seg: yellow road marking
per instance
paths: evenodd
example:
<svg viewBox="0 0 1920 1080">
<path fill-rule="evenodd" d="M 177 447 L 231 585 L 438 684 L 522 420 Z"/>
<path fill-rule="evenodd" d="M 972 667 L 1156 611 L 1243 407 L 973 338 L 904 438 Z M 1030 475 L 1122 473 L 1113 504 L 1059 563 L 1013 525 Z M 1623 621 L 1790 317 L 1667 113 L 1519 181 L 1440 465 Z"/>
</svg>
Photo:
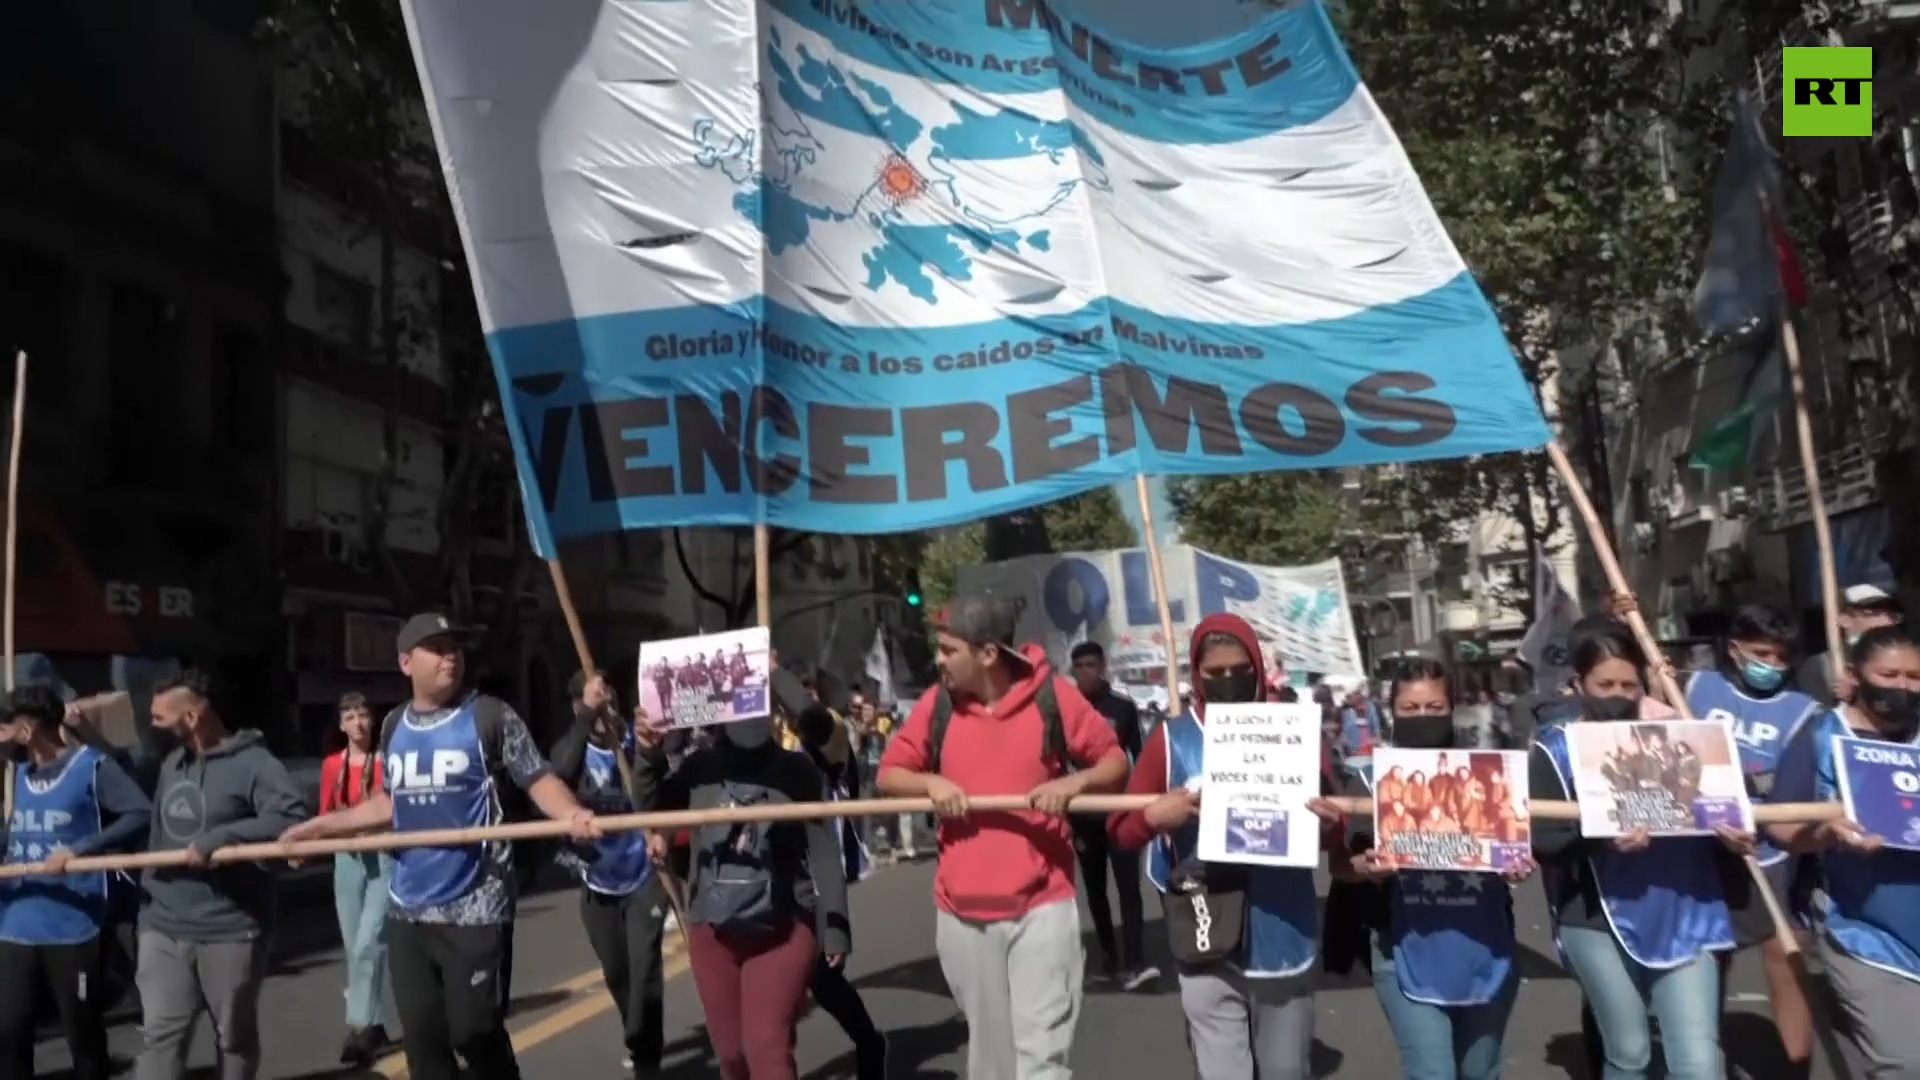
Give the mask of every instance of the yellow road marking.
<svg viewBox="0 0 1920 1080">
<path fill-rule="evenodd" d="M 614 1007 L 612 997 L 605 992 L 603 974 L 596 968 L 571 978 L 543 992 L 581 999 L 526 1026 L 509 1032 L 515 1051 L 519 1053 L 579 1026 Z M 663 978 L 671 979 L 687 970 L 688 962 L 682 936 L 675 931 L 668 934 L 663 944 Z M 407 1080 L 409 1072 L 403 1053 L 394 1053 L 375 1064 L 373 1072 L 390 1080 Z"/>
</svg>

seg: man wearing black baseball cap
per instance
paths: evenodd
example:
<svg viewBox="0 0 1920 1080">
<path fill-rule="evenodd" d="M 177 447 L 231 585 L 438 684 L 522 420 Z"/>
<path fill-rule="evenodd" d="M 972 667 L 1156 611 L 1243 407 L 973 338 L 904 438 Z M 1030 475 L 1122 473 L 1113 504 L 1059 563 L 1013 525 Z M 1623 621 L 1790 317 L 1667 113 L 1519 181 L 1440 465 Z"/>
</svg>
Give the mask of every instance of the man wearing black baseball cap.
<svg viewBox="0 0 1920 1080">
<path fill-rule="evenodd" d="M 412 699 L 386 716 L 380 742 L 388 790 L 287 831 L 284 840 L 320 839 L 389 827 L 398 832 L 501 825 L 500 783 L 516 784 L 547 817 L 570 823 L 573 839 L 587 844 L 601 837 L 597 821 L 541 757 L 522 719 L 500 699 L 465 689 L 461 632 L 442 614 L 424 613 L 407 620 L 397 636 L 398 665 L 411 684 Z M 409 1073 L 416 1080 L 456 1080 L 460 1075 L 456 1052 L 476 1080 L 518 1080 L 520 1073 L 505 1026 L 515 894 L 511 843 L 487 842 L 468 846 L 398 848 L 390 881 L 389 963 Z"/>
</svg>

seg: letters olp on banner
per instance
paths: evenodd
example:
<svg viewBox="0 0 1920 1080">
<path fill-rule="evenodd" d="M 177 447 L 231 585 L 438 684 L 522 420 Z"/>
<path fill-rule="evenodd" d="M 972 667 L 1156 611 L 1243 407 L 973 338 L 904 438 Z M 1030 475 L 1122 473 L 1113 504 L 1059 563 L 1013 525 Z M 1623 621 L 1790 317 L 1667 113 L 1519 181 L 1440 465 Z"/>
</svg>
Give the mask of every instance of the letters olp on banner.
<svg viewBox="0 0 1920 1080">
<path fill-rule="evenodd" d="M 989 594 L 1010 599 L 1020 611 L 1019 639 L 1044 645 L 1055 664 L 1064 668 L 1072 645 L 1089 639 L 1103 645 L 1112 669 L 1121 675 L 1166 665 L 1167 651 L 1147 554 L 1143 548 L 1037 556 L 960 568 L 956 587 L 962 595 Z M 1228 611 L 1245 617 L 1269 647 L 1278 647 L 1290 671 L 1361 677 L 1364 671 L 1339 560 L 1297 567 L 1273 567 L 1235 562 L 1183 544 L 1162 549 L 1170 607 L 1175 625 L 1175 654 L 1184 665 L 1187 639 L 1193 625 L 1207 615 Z"/>
<path fill-rule="evenodd" d="M 1238 0 L 1186 0 L 1082 19 L 1074 3 L 1033 0 L 658 0 L 405 0 L 409 22 L 509 419 L 537 543 L 623 528 L 759 522 L 837 533 L 883 532 L 958 522 L 1054 499 L 1141 473 L 1196 474 L 1405 461 L 1539 447 L 1549 435 L 1490 308 L 1449 241 L 1394 136 L 1360 81 L 1318 2 L 1279 10 Z"/>
</svg>

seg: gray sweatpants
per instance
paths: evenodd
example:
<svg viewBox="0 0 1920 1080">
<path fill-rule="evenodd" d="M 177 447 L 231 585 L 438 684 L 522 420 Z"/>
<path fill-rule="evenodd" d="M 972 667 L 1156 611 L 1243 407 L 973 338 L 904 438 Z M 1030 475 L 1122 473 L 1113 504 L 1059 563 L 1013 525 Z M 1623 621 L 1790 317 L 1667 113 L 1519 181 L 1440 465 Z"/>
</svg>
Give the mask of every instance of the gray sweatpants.
<svg viewBox="0 0 1920 1080">
<path fill-rule="evenodd" d="M 1314 972 L 1282 978 L 1249 978 L 1231 967 L 1221 966 L 1180 972 L 1178 979 L 1198 1080 L 1309 1080 L 1314 1023 Z"/>
<path fill-rule="evenodd" d="M 1077 903 L 1069 899 L 1033 909 L 1018 919 L 983 923 L 971 922 L 942 911 L 937 914 L 936 947 L 943 972 L 968 1028 L 968 1080 L 1071 1080 L 1070 1056 L 1082 1000 L 1085 956 L 1081 940 Z"/>
<path fill-rule="evenodd" d="M 254 1080 L 259 1070 L 261 1055 L 258 1024 L 258 1001 L 269 963 L 266 940 L 207 942 L 184 941 L 147 929 L 139 932 L 136 983 L 143 1009 L 143 1046 L 136 1063 L 135 1080 L 183 1080 L 189 1041 L 200 1012 L 205 1009 L 211 1020 L 218 1048 L 218 1080 Z"/>
<path fill-rule="evenodd" d="M 1848 1023 L 1838 1025 L 1863 1061 L 1865 1080 L 1920 1080 L 1920 1030 L 1914 1021 L 1920 1014 L 1920 983 L 1859 961 L 1835 947 L 1829 939 L 1821 941 L 1821 957 L 1838 1006 L 1847 1016 Z"/>
</svg>

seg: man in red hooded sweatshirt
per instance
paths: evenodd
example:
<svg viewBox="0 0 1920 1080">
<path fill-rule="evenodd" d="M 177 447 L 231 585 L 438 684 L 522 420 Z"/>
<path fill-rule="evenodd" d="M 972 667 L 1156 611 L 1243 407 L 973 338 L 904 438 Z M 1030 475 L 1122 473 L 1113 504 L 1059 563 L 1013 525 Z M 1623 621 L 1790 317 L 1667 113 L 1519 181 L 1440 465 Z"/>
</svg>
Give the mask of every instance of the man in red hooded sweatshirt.
<svg viewBox="0 0 1920 1080">
<path fill-rule="evenodd" d="M 1247 915 L 1236 956 L 1203 965 L 1177 964 L 1182 1004 L 1199 1080 L 1309 1080 L 1318 935 L 1316 894 L 1312 869 L 1247 866 L 1237 888 L 1244 893 Z M 1222 613 L 1204 617 L 1192 632 L 1190 657 L 1194 710 L 1163 723 L 1145 743 L 1127 792 L 1162 796 L 1146 809 L 1113 816 L 1109 832 L 1116 847 L 1130 851 L 1149 846 L 1149 877 L 1165 896 L 1171 881 L 1203 872 L 1197 857 L 1204 718 L 1208 704 L 1262 702 L 1266 697 L 1261 647 L 1252 627 L 1240 616 Z M 1323 850 L 1342 847 L 1344 827 L 1330 821 L 1322 830 Z M 1323 792 L 1335 790 L 1326 746 L 1320 754 Z M 1320 814 L 1330 809 L 1317 801 L 1309 808 Z"/>
<path fill-rule="evenodd" d="M 876 785 L 885 796 L 931 798 L 941 816 L 934 898 L 937 910 L 936 948 L 945 977 L 968 1026 L 968 1067 L 971 1080 L 1070 1080 L 1070 1056 L 1082 995 L 1083 950 L 1076 899 L 1076 857 L 1065 807 L 1078 794 L 1115 791 L 1126 781 L 1127 759 L 1108 723 L 1068 680 L 1056 676 L 1040 648 L 1015 648 L 1017 610 L 1003 599 L 971 597 L 956 600 L 938 618 L 938 658 L 943 684 L 923 694 L 881 758 Z M 968 796 L 1025 794 L 1034 809 L 1009 813 L 969 813 Z"/>
</svg>

